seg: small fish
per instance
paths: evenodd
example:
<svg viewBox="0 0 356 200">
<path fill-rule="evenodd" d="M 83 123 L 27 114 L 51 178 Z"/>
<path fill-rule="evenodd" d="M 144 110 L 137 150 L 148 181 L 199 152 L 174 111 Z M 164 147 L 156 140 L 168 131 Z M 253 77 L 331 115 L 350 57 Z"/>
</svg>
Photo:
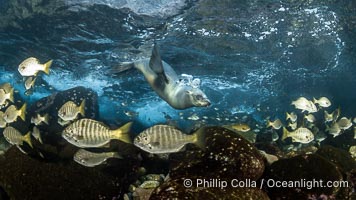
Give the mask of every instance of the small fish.
<svg viewBox="0 0 356 200">
<path fill-rule="evenodd" d="M 356 159 L 356 146 L 352 146 L 349 148 L 349 152 L 352 158 Z"/>
<path fill-rule="evenodd" d="M 251 130 L 251 129 L 248 125 L 243 123 L 238 123 L 240 124 L 235 124 L 231 126 L 234 130 L 242 132 L 246 132 Z"/>
<path fill-rule="evenodd" d="M 293 130 L 296 130 L 297 126 L 297 123 L 296 122 L 294 123 L 289 123 L 288 126 L 289 127 Z"/>
<path fill-rule="evenodd" d="M 356 124 L 356 117 L 354 118 L 353 119 L 353 123 Z"/>
<path fill-rule="evenodd" d="M 131 127 L 132 123 L 131 121 L 118 129 L 114 130 L 109 129 L 107 126 L 100 122 L 91 119 L 87 119 L 83 118 L 73 123 L 66 127 L 62 133 L 62 137 L 72 144 L 78 147 L 83 148 L 88 148 L 101 147 L 109 143 L 110 140 L 117 139 L 127 143 L 131 143 L 130 137 L 128 133 Z"/>
<path fill-rule="evenodd" d="M 200 148 L 204 149 L 205 143 L 205 136 L 203 127 L 193 134 L 185 134 L 179 130 L 172 126 L 164 125 L 156 125 L 149 128 L 140 133 L 134 140 L 134 145 L 147 152 L 155 154 L 169 153 L 173 153 L 181 151 L 187 143 L 193 143 L 200 147 Z"/>
<path fill-rule="evenodd" d="M 47 74 L 49 74 L 49 70 L 53 60 L 50 60 L 44 64 L 40 64 L 39 60 L 37 58 L 32 57 L 25 59 L 21 64 L 20 62 L 18 69 L 19 73 L 23 76 L 37 76 L 38 71 L 42 71 L 46 73 Z"/>
<path fill-rule="evenodd" d="M 304 118 L 305 119 L 309 122 L 312 123 L 316 121 L 316 120 L 313 114 L 307 114 L 309 115 L 305 115 Z"/>
<path fill-rule="evenodd" d="M 43 143 L 40 131 L 36 126 L 33 127 L 32 136 L 34 136 L 36 140 L 38 140 L 42 145 Z"/>
<path fill-rule="evenodd" d="M 139 114 L 137 112 L 129 111 L 124 111 L 125 115 L 129 117 L 135 117 Z"/>
<path fill-rule="evenodd" d="M 315 136 L 315 140 L 320 143 L 320 142 L 324 141 L 327 137 L 325 133 L 323 132 L 318 132 Z"/>
<path fill-rule="evenodd" d="M 194 114 L 190 116 L 186 119 L 190 120 L 194 120 L 193 121 L 199 120 L 199 116 L 196 114 Z"/>
<path fill-rule="evenodd" d="M 318 112 L 317 111 L 317 109 L 315 105 L 312 101 L 310 101 L 303 97 L 301 97 L 296 100 L 297 101 L 292 101 L 291 105 L 294 105 L 296 109 L 299 109 L 303 111 L 301 112 L 308 111 L 310 113 Z"/>
<path fill-rule="evenodd" d="M 9 100 L 10 102 L 14 102 L 14 98 L 13 93 L 14 89 L 13 88 L 8 92 L 7 93 L 4 89 L 0 89 L 0 105 L 4 105 L 6 102 L 6 100 Z"/>
<path fill-rule="evenodd" d="M 107 159 L 112 158 L 117 158 L 122 159 L 123 157 L 116 152 L 110 152 L 96 153 L 88 151 L 83 149 L 79 149 L 75 154 L 73 160 L 78 163 L 84 166 L 89 167 L 93 167 L 101 164 L 105 162 Z"/>
<path fill-rule="evenodd" d="M 10 126 L 9 126 L 4 129 L 3 134 L 5 138 L 10 144 L 20 146 L 18 145 L 23 145 L 23 142 L 26 142 L 32 149 L 33 147 L 31 141 L 31 133 L 29 132 L 25 135 L 23 135 L 16 129 Z"/>
<path fill-rule="evenodd" d="M 71 121 L 65 121 L 60 118 L 58 118 L 58 124 L 62 126 L 65 126 L 71 123 Z"/>
<path fill-rule="evenodd" d="M 7 123 L 4 118 L 4 112 L 0 111 L 0 128 L 5 128 L 7 124 Z"/>
<path fill-rule="evenodd" d="M 0 89 L 2 89 L 6 92 L 4 93 L 10 93 L 11 90 L 13 90 L 13 88 L 10 83 L 4 83 L 0 85 Z"/>
<path fill-rule="evenodd" d="M 337 123 L 339 126 L 341 130 L 345 130 L 349 129 L 352 125 L 351 118 L 349 119 L 345 118 L 347 117 L 342 117 Z"/>
<path fill-rule="evenodd" d="M 332 114 L 333 116 L 333 120 L 334 122 L 338 120 L 337 119 L 340 117 L 341 111 L 340 106 L 338 109 L 334 110 Z"/>
<path fill-rule="evenodd" d="M 356 126 L 354 126 L 354 139 L 356 139 Z"/>
<path fill-rule="evenodd" d="M 333 113 L 329 114 L 328 112 L 324 110 L 324 116 L 325 122 L 329 122 L 333 121 Z"/>
<path fill-rule="evenodd" d="M 283 125 L 280 119 L 276 119 L 276 120 L 272 122 L 269 120 L 267 120 L 267 128 L 271 127 L 276 130 L 280 129 Z"/>
<path fill-rule="evenodd" d="M 262 150 L 259 150 L 262 156 L 266 159 L 268 164 L 270 165 L 279 160 L 277 156 L 270 154 L 269 154 Z"/>
<path fill-rule="evenodd" d="M 36 126 L 41 124 L 42 122 L 48 125 L 49 125 L 49 116 L 50 115 L 46 114 L 42 116 L 38 113 L 33 117 L 31 119 L 31 123 L 35 124 Z"/>
<path fill-rule="evenodd" d="M 28 77 L 25 82 L 25 89 L 28 90 L 32 89 L 34 86 L 35 82 L 37 78 L 38 77 L 30 76 L 32 77 Z"/>
<path fill-rule="evenodd" d="M 19 117 L 24 121 L 25 121 L 26 107 L 27 104 L 25 102 L 22 107 L 18 110 L 17 109 L 15 105 L 12 105 L 7 108 L 4 114 L 4 118 L 7 123 L 11 123 L 17 121 L 18 116 Z"/>
<path fill-rule="evenodd" d="M 272 134 L 272 141 L 275 142 L 279 139 L 279 136 L 277 132 L 275 131 L 273 131 Z"/>
<path fill-rule="evenodd" d="M 290 113 L 286 112 L 286 120 L 288 120 L 288 119 L 292 122 L 294 122 L 292 123 L 296 122 L 297 118 L 297 115 L 293 112 Z"/>
<path fill-rule="evenodd" d="M 81 106 L 77 106 L 73 101 L 69 101 L 64 104 L 59 110 L 58 112 L 58 116 L 65 121 L 70 121 L 76 119 L 78 114 L 80 114 L 83 116 L 85 116 L 85 98 L 80 105 Z"/>
<path fill-rule="evenodd" d="M 330 132 L 328 133 L 334 136 L 332 137 L 335 137 L 341 134 L 341 130 L 338 124 L 339 123 L 334 122 L 330 127 L 327 125 L 326 126 L 326 131 Z"/>
<path fill-rule="evenodd" d="M 329 99 L 325 97 L 322 97 L 318 99 L 318 100 L 314 98 L 313 99 L 314 104 L 317 104 L 322 107 L 326 108 L 331 106 L 331 103 Z"/>
<path fill-rule="evenodd" d="M 292 132 L 290 132 L 285 128 L 283 128 L 283 133 L 282 140 L 284 140 L 289 137 L 291 137 L 293 142 L 299 142 L 305 144 L 309 143 L 314 140 L 314 136 L 312 132 L 308 129 L 303 127 L 301 127 L 296 130 Z"/>
</svg>

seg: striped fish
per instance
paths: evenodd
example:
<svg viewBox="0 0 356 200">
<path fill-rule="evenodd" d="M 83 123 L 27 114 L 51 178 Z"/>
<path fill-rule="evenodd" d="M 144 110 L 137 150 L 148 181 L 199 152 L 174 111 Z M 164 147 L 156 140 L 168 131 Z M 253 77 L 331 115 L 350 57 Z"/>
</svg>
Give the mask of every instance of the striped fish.
<svg viewBox="0 0 356 200">
<path fill-rule="evenodd" d="M 189 135 L 184 133 L 172 126 L 164 125 L 156 125 L 145 130 L 138 135 L 134 140 L 134 145 L 147 152 L 156 154 L 165 153 L 174 153 L 182 150 L 185 145 L 189 143 L 193 143 L 202 148 L 204 148 L 205 144 L 205 139 L 203 129 L 199 129 L 196 133 Z"/>
<path fill-rule="evenodd" d="M 10 126 L 9 126 L 4 129 L 3 134 L 5 138 L 10 144 L 20 146 L 18 145 L 23 145 L 23 141 L 24 142 L 28 143 L 29 146 L 33 147 L 31 141 L 31 132 L 29 132 L 25 135 L 23 135 L 16 129 Z"/>
<path fill-rule="evenodd" d="M 81 119 L 71 124 L 67 127 L 65 129 L 62 133 L 62 137 L 72 144 L 78 147 L 82 148 L 101 147 L 109 143 L 113 139 L 117 139 L 127 143 L 131 143 L 130 137 L 128 133 L 131 127 L 132 123 L 131 121 L 118 129 L 114 130 L 110 130 L 107 126 L 100 122 L 90 119 Z"/>
<path fill-rule="evenodd" d="M 22 107 L 18 110 L 17 109 L 15 105 L 12 105 L 7 108 L 4 114 L 4 118 L 7 123 L 11 123 L 17 121 L 18 116 L 19 117 L 24 121 L 25 121 L 26 107 L 27 104 L 25 102 Z"/>
<path fill-rule="evenodd" d="M 0 112 L 0 128 L 5 128 L 7 124 L 7 123 L 4 118 L 4 114 L 1 110 Z"/>
<path fill-rule="evenodd" d="M 69 101 L 67 102 L 59 109 L 58 114 L 58 115 L 62 120 L 67 121 L 73 120 L 76 119 L 78 114 L 81 114 L 83 117 L 85 114 L 85 98 L 80 105 L 81 106 L 77 106 L 73 101 Z"/>
<path fill-rule="evenodd" d="M 73 158 L 74 161 L 84 166 L 89 167 L 93 167 L 101 164 L 105 162 L 107 159 L 112 158 L 117 158 L 122 159 L 122 156 L 120 155 L 116 152 L 108 152 L 96 153 L 88 151 L 83 149 L 79 149 L 75 154 Z"/>
</svg>

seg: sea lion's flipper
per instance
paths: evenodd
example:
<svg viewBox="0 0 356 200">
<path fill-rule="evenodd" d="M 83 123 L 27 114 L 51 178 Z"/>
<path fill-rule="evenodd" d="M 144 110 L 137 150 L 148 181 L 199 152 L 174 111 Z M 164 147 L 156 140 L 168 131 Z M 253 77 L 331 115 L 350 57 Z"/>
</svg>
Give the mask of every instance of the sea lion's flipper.
<svg viewBox="0 0 356 200">
<path fill-rule="evenodd" d="M 161 57 L 159 53 L 159 50 L 156 44 L 155 43 L 152 52 L 152 54 L 149 63 L 149 67 L 163 80 L 167 83 L 169 82 L 168 79 L 165 74 L 164 71 L 163 65 Z"/>
<path fill-rule="evenodd" d="M 123 62 L 118 65 L 114 67 L 109 70 L 108 74 L 119 74 L 129 70 L 133 69 L 135 66 L 134 62 Z"/>
</svg>

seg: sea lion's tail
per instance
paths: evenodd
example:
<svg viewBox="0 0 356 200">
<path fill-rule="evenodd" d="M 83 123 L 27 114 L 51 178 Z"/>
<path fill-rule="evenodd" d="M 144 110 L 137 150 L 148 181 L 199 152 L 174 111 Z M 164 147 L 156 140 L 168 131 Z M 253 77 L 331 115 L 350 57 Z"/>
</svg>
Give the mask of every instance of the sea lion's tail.
<svg viewBox="0 0 356 200">
<path fill-rule="evenodd" d="M 123 62 L 118 65 L 114 67 L 109 70 L 109 74 L 119 74 L 129 70 L 133 69 L 135 66 L 134 62 Z"/>
</svg>

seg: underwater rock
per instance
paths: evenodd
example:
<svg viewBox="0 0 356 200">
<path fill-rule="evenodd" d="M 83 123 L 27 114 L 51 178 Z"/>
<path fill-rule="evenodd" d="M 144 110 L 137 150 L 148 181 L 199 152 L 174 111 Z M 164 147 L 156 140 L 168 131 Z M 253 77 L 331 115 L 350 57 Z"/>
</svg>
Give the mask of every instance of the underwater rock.
<svg viewBox="0 0 356 200">
<path fill-rule="evenodd" d="M 120 165 L 115 165 L 115 171 L 103 171 L 96 168 L 90 168 L 84 167 L 74 162 L 64 163 L 48 163 L 34 159 L 20 152 L 16 147 L 12 147 L 6 152 L 5 157 L 0 159 L 0 186 L 11 199 L 111 199 L 126 187 L 126 183 L 132 181 L 128 178 L 132 177 L 132 166 L 127 160 L 121 161 Z"/>
<path fill-rule="evenodd" d="M 77 150 L 77 148 L 69 144 L 62 138 L 61 133 L 63 131 L 64 127 L 58 123 L 58 111 L 62 105 L 68 101 L 72 101 L 79 105 L 85 98 L 85 116 L 79 116 L 83 117 L 95 119 L 99 117 L 98 97 L 96 92 L 91 89 L 79 86 L 68 90 L 53 93 L 52 95 L 40 99 L 32 104 L 27 111 L 27 118 L 30 119 L 37 114 L 44 115 L 49 113 L 49 121 L 48 125 L 44 123 L 37 126 L 40 132 L 40 135 L 43 142 L 41 143 L 33 139 L 34 150 L 26 149 L 26 152 L 31 152 L 30 156 L 36 155 L 49 160 L 54 161 L 60 159 L 72 159 L 74 154 Z M 21 126 L 24 131 L 32 130 L 33 124 L 25 126 Z"/>
<path fill-rule="evenodd" d="M 97 119 L 99 116 L 98 97 L 96 92 L 91 89 L 79 86 L 71 89 L 59 92 L 54 93 L 47 97 L 41 99 L 32 104 L 28 111 L 28 115 L 31 117 L 36 115 L 37 113 L 43 115 L 49 113 L 49 125 L 43 124 L 37 127 L 40 129 L 44 143 L 49 143 L 45 140 L 51 138 L 45 136 L 49 135 L 53 136 L 56 134 L 61 138 L 60 134 L 64 128 L 58 123 L 58 111 L 62 106 L 64 104 L 69 101 L 74 101 L 78 106 L 85 98 L 85 116 L 80 116 L 92 119 Z M 58 141 L 58 138 L 54 138 L 54 141 Z"/>
<path fill-rule="evenodd" d="M 216 187 L 201 188 L 193 186 L 190 188 L 184 188 L 183 181 L 190 178 L 193 182 L 198 179 L 213 180 L 211 179 L 230 181 L 234 179 L 239 180 L 248 180 L 253 181 L 258 179 L 262 174 L 264 170 L 264 158 L 254 146 L 241 136 L 232 131 L 222 127 L 206 127 L 204 131 L 206 135 L 206 146 L 205 151 L 198 149 L 194 146 L 187 145 L 187 151 L 170 155 L 171 167 L 169 175 L 170 179 L 165 182 L 155 190 L 150 199 L 165 199 L 169 198 L 188 199 L 201 199 L 205 198 L 210 199 L 269 199 L 265 193 L 257 188 L 232 188 L 232 187 L 223 189 Z"/>
<path fill-rule="evenodd" d="M 316 198 L 323 195 L 330 198 L 336 196 L 340 193 L 344 193 L 345 188 L 339 187 L 324 187 L 315 185 L 309 189 L 310 184 L 305 182 L 315 180 L 319 182 L 321 179 L 325 185 L 329 181 L 339 181 L 344 179 L 341 173 L 335 165 L 319 155 L 311 154 L 304 154 L 292 158 L 279 160 L 271 165 L 265 172 L 264 180 L 270 183 L 265 185 L 267 191 L 270 198 L 275 199 L 306 199 L 314 197 Z M 277 181 L 297 182 L 304 185 L 293 187 L 277 187 L 272 185 Z M 347 199 L 344 194 L 343 199 Z"/>
<path fill-rule="evenodd" d="M 184 156 L 183 160 L 179 161 L 177 165 L 171 167 L 170 178 L 181 177 L 199 176 L 213 178 L 236 178 L 241 180 L 246 179 L 257 180 L 262 174 L 264 170 L 264 159 L 256 147 L 241 136 L 232 131 L 222 127 L 208 127 L 204 129 L 206 136 L 206 147 L 205 151 L 200 150 L 183 152 Z M 174 160 L 180 160 L 179 158 Z"/>
<path fill-rule="evenodd" d="M 349 172 L 354 169 L 356 169 L 356 162 L 347 151 L 330 146 L 327 145 L 323 146 L 315 153 L 325 158 L 336 165 L 340 170 L 340 171 L 344 173 Z"/>
<path fill-rule="evenodd" d="M 163 184 L 155 190 L 149 200 L 174 199 L 189 199 L 193 200 L 206 199 L 212 199 L 231 200 L 229 199 L 244 200 L 256 199 L 261 200 L 268 200 L 269 198 L 266 193 L 258 188 L 252 187 L 238 187 L 234 188 L 230 187 L 223 189 L 219 187 L 194 187 L 186 188 L 183 183 L 186 178 L 175 179 L 169 180 Z"/>
</svg>

